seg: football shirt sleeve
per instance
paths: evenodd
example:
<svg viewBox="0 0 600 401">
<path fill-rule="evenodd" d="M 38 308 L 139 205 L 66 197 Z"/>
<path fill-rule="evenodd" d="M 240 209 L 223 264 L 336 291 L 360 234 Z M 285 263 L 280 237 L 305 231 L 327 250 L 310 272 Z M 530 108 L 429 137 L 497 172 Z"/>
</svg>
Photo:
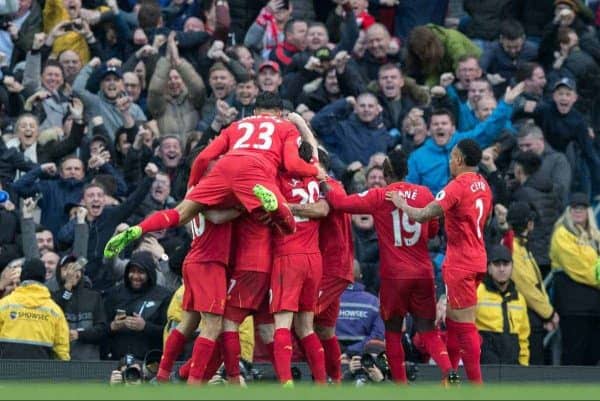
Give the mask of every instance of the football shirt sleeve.
<svg viewBox="0 0 600 401">
<path fill-rule="evenodd" d="M 188 180 L 188 188 L 189 188 L 197 184 L 206 171 L 210 162 L 223 154 L 227 152 L 229 144 L 227 130 L 225 130 L 217 137 L 202 151 L 198 155 L 195 159 L 190 170 L 190 176 Z"/>
<path fill-rule="evenodd" d="M 358 194 L 346 195 L 342 191 L 332 188 L 326 195 L 328 202 L 332 205 L 334 209 L 345 212 L 358 214 L 365 213 L 371 213 L 376 210 L 381 202 L 384 201 L 384 193 L 379 189 L 372 189 Z"/>
<path fill-rule="evenodd" d="M 454 179 L 443 189 L 436 195 L 435 199 L 440 206 L 443 210 L 445 214 L 449 210 L 453 208 L 460 200 L 460 187 Z"/>
<path fill-rule="evenodd" d="M 309 177 L 316 176 L 318 172 L 317 168 L 313 165 L 301 159 L 298 153 L 298 145 L 295 139 L 290 134 L 285 140 L 283 148 L 282 162 L 285 169 L 289 174 L 300 177 Z"/>
</svg>

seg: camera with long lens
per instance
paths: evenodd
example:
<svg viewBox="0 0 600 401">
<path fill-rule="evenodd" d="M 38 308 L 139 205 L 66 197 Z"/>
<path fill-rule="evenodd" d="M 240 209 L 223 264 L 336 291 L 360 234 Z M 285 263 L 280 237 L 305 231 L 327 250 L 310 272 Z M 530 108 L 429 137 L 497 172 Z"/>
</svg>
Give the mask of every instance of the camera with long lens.
<svg viewBox="0 0 600 401">
<path fill-rule="evenodd" d="M 134 385 L 141 384 L 142 380 L 142 371 L 138 364 L 137 364 L 134 356 L 128 353 L 125 357 L 125 364 L 126 366 L 122 373 L 123 377 L 124 384 Z"/>
</svg>

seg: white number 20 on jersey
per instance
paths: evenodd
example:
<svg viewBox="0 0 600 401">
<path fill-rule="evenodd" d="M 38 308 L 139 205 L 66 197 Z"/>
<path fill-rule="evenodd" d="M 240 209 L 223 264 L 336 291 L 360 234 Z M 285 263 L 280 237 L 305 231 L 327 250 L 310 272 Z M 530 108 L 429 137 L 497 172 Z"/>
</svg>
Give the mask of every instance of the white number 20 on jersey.
<svg viewBox="0 0 600 401">
<path fill-rule="evenodd" d="M 311 181 L 308 185 L 307 190 L 303 188 L 296 188 L 292 189 L 292 196 L 296 197 L 297 196 L 301 197 L 300 204 L 308 204 L 315 203 L 319 196 L 319 187 L 317 182 Z M 309 220 L 308 218 L 299 217 L 294 215 L 295 222 L 305 222 Z"/>
<path fill-rule="evenodd" d="M 271 148 L 272 142 L 272 136 L 275 130 L 274 124 L 270 122 L 264 122 L 260 123 L 257 138 L 253 138 L 255 127 L 254 125 L 248 122 L 242 122 L 237 126 L 244 132 L 241 138 L 234 144 L 233 149 L 239 149 L 252 148 L 262 150 L 267 150 Z M 255 142 L 252 144 L 247 142 Z"/>
</svg>

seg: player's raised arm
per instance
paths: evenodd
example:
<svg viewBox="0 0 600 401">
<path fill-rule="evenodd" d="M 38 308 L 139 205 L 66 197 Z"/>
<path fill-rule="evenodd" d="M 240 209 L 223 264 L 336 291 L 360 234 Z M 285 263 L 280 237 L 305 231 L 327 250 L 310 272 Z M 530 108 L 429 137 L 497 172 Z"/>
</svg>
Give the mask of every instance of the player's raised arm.
<svg viewBox="0 0 600 401">
<path fill-rule="evenodd" d="M 411 220 L 421 223 L 425 222 L 443 215 L 443 210 L 437 201 L 433 201 L 423 208 L 412 207 L 407 204 L 406 200 L 401 194 L 396 191 L 391 191 L 386 193 L 386 200 L 390 201 L 399 209 L 406 213 Z"/>
<path fill-rule="evenodd" d="M 190 175 L 188 181 L 188 188 L 197 184 L 200 179 L 205 173 L 210 162 L 228 151 L 229 145 L 227 131 L 223 131 L 220 135 L 216 137 L 213 141 L 200 152 L 194 160 L 190 170 Z"/>
<path fill-rule="evenodd" d="M 377 188 L 366 191 L 359 194 L 347 195 L 342 191 L 338 190 L 334 190 L 327 184 L 325 183 L 321 185 L 321 191 L 325 194 L 326 198 L 333 208 L 340 211 L 356 214 L 368 214 L 377 208 L 378 205 L 382 203 L 384 199 L 382 191 Z"/>
</svg>

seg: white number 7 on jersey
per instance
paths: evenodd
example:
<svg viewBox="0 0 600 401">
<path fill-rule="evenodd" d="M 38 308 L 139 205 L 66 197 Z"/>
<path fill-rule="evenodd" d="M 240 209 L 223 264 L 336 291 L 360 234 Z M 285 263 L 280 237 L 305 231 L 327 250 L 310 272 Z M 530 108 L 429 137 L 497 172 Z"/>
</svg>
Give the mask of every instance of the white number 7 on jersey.
<svg viewBox="0 0 600 401">
<path fill-rule="evenodd" d="M 478 215 L 476 225 L 477 233 L 477 237 L 481 239 L 482 237 L 481 227 L 480 223 L 483 216 L 484 210 L 483 200 L 479 198 L 480 199 L 476 199 L 475 203 L 475 207 L 478 211 Z"/>
</svg>

